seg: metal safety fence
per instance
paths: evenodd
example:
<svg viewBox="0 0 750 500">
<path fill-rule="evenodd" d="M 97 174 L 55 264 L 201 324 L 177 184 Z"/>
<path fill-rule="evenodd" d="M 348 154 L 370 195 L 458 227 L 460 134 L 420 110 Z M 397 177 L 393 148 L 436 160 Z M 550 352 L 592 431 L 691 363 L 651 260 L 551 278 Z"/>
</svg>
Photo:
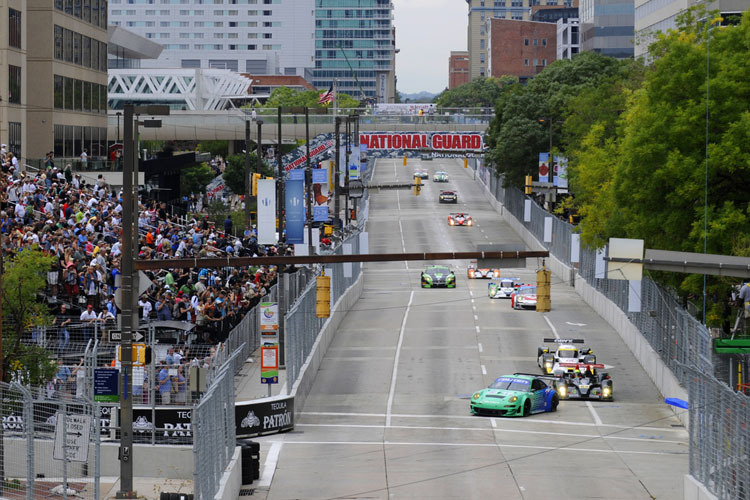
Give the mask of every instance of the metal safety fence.
<svg viewBox="0 0 750 500">
<path fill-rule="evenodd" d="M 733 390 L 713 376 L 722 370 L 723 361 L 714 354 L 711 334 L 705 326 L 681 306 L 673 294 L 645 275 L 640 283 L 605 278 L 603 252 L 581 247 L 577 260 L 571 251 L 575 227 L 544 210 L 536 201 L 516 188 L 503 188 L 503 179 L 484 166 L 474 164 L 476 175 L 498 201 L 556 258 L 566 265 L 577 268 L 579 276 L 610 300 L 623 311 L 690 394 L 690 473 L 699 480 L 714 494 L 723 499 L 750 499 L 748 457 L 750 439 L 748 397 Z M 631 311 L 631 299 L 634 295 L 640 304 L 639 310 Z"/>
<path fill-rule="evenodd" d="M 234 375 L 238 369 L 236 365 L 241 365 L 243 360 L 241 353 L 244 349 L 241 347 L 234 351 L 222 366 L 214 382 L 201 400 L 192 410 L 191 423 L 193 434 L 193 445 L 194 467 L 193 475 L 194 487 L 194 498 L 199 500 L 213 498 L 219 488 L 221 478 L 232 457 L 236 444 Z"/>
<path fill-rule="evenodd" d="M 48 396 L 44 390 L 32 391 L 16 383 L 0 383 L 0 413 L 2 417 L 2 430 L 0 441 L 0 497 L 12 499 L 56 499 L 81 498 L 98 500 L 100 496 L 100 427 L 98 405 L 89 401 L 68 396 Z"/>
</svg>

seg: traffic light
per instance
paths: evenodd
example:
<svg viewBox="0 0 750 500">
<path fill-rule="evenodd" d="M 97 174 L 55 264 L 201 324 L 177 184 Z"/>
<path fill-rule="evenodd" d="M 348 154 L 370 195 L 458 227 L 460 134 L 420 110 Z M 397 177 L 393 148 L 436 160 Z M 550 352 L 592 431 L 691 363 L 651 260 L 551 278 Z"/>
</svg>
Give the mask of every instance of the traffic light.
<svg viewBox="0 0 750 500">
<path fill-rule="evenodd" d="M 257 183 L 260 178 L 261 178 L 261 174 L 257 173 L 253 173 L 252 176 L 252 196 L 257 196 Z"/>
<path fill-rule="evenodd" d="M 525 175 L 525 194 L 529 195 L 533 194 L 533 182 L 532 177 L 531 175 L 527 175 L 526 177 Z"/>
<path fill-rule="evenodd" d="M 330 316 L 330 277 L 323 274 L 316 278 L 316 317 L 321 318 L 326 318 Z"/>
<path fill-rule="evenodd" d="M 133 366 L 144 366 L 150 364 L 152 360 L 152 356 L 151 347 L 140 343 L 133 343 L 131 349 L 131 358 Z M 121 345 L 117 345 L 117 360 L 122 362 L 122 356 Z"/>
<path fill-rule="evenodd" d="M 423 180 L 419 177 L 414 177 L 414 184 L 413 191 L 416 196 L 419 196 L 421 191 L 421 180 Z"/>
</svg>

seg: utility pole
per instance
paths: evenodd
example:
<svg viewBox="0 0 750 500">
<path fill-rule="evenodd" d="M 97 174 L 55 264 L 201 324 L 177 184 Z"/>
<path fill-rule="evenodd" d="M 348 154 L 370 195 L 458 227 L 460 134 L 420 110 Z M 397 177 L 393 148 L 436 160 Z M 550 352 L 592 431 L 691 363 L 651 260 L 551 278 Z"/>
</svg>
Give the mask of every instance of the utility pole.
<svg viewBox="0 0 750 500">
<path fill-rule="evenodd" d="M 334 225 L 338 224 L 339 220 L 339 212 L 340 204 L 339 195 L 340 191 L 339 186 L 340 158 L 340 132 L 341 118 L 337 116 L 335 118 L 335 166 L 333 180 L 334 178 Z"/>
<path fill-rule="evenodd" d="M 309 108 L 305 106 L 305 131 L 306 147 L 307 165 L 306 174 L 307 204 L 308 208 L 307 212 L 308 234 L 308 254 L 312 256 L 314 247 L 312 239 L 313 208 L 312 187 L 312 168 L 310 154 L 309 120 Z"/>
<path fill-rule="evenodd" d="M 354 116 L 354 146 L 359 154 L 357 156 L 359 164 L 357 166 L 358 171 L 360 171 L 361 163 L 359 135 L 359 116 L 357 111 Z M 352 199 L 353 208 L 355 216 L 354 218 L 356 223 L 356 217 L 358 205 L 358 201 L 357 197 Z M 361 181 L 362 179 L 361 171 L 358 177 Z"/>
<path fill-rule="evenodd" d="M 251 211 L 250 201 L 252 192 L 252 177 L 250 157 L 250 121 L 246 117 L 245 122 L 245 212 L 244 210 L 245 218 L 245 230 L 249 232 L 252 230 Z"/>
<path fill-rule="evenodd" d="M 134 313 L 132 309 L 133 301 L 133 279 L 134 265 L 133 232 L 134 214 L 133 171 L 137 160 L 135 140 L 133 131 L 134 109 L 133 104 L 126 104 L 124 107 L 123 184 L 122 253 L 121 265 L 122 269 L 121 305 L 122 315 L 122 333 L 120 387 L 120 421 L 121 435 L 119 452 L 120 468 L 120 489 L 116 494 L 116 498 L 134 498 L 138 495 L 133 489 L 133 424 L 132 419 L 133 415 L 132 386 L 132 342 Z"/>
</svg>

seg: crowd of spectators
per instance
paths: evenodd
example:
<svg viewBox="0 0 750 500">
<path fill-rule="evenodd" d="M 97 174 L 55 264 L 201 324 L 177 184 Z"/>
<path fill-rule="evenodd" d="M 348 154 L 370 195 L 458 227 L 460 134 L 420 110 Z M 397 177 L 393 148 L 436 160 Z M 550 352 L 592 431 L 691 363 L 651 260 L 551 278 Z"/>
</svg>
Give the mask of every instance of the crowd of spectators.
<svg viewBox="0 0 750 500">
<path fill-rule="evenodd" d="M 0 151 L 2 174 L 0 178 L 0 230 L 3 234 L 3 259 L 24 249 L 36 246 L 55 259 L 47 277 L 46 299 L 54 318 L 54 324 L 44 332 L 30 331 L 30 340 L 44 343 L 59 355 L 76 355 L 81 353 L 86 342 L 98 333 L 117 327 L 120 312 L 115 297 L 121 272 L 122 194 L 106 183 L 102 175 L 89 179 L 73 171 L 70 165 L 58 166 L 52 154 L 47 155 L 43 170 L 22 172 L 17 160 L 3 145 Z M 164 269 L 156 273 L 147 273 L 153 284 L 139 299 L 141 321 L 172 320 L 194 323 L 197 342 L 215 343 L 225 339 L 230 330 L 268 292 L 276 279 L 278 268 L 261 266 L 217 269 Z M 179 218 L 169 211 L 166 204 L 139 198 L 138 239 L 136 250 L 141 258 L 166 260 L 182 257 L 247 256 L 278 254 L 277 246 L 258 246 L 253 234 L 232 237 L 231 219 L 221 227 L 216 227 L 204 213 L 192 214 L 192 218 Z M 106 334 L 98 338 L 106 343 Z"/>
</svg>

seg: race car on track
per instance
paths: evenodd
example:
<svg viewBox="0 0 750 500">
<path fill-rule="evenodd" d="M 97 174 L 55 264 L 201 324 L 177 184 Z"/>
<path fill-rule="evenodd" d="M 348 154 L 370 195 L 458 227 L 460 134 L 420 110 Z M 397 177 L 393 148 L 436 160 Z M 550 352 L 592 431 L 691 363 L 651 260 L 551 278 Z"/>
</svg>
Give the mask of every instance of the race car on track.
<svg viewBox="0 0 750 500">
<path fill-rule="evenodd" d="M 596 399 L 606 401 L 613 401 L 613 381 L 608 373 L 600 373 L 596 370 L 605 368 L 603 364 L 560 363 L 560 366 L 566 369 L 573 368 L 572 372 L 565 373 L 559 377 L 557 384 L 558 395 L 560 399 Z"/>
<path fill-rule="evenodd" d="M 573 344 L 584 344 L 584 339 L 566 339 L 544 338 L 544 343 L 553 343 L 557 344 L 557 348 L 553 350 L 546 346 L 538 347 L 537 355 L 538 359 L 538 365 L 544 374 L 560 375 L 574 371 L 574 368 L 561 366 L 565 363 L 582 364 L 596 364 L 596 357 L 592 349 L 585 347 L 578 348 Z"/>
<path fill-rule="evenodd" d="M 503 298 L 509 298 L 514 290 L 519 278 L 502 278 L 500 279 L 491 281 L 488 285 L 488 297 L 492 299 Z"/>
<path fill-rule="evenodd" d="M 465 213 L 451 213 L 448 217 L 448 222 L 450 226 L 473 226 L 473 219 L 469 214 Z"/>
<path fill-rule="evenodd" d="M 514 309 L 520 309 L 529 308 L 536 309 L 537 299 L 536 292 L 537 294 L 537 289 L 535 285 L 523 284 L 515 288 L 511 294 L 511 307 Z"/>
<path fill-rule="evenodd" d="M 448 176 L 447 172 L 443 171 L 437 171 L 433 176 L 433 182 L 448 182 Z"/>
<path fill-rule="evenodd" d="M 439 198 L 439 202 L 442 203 L 457 203 L 457 196 L 455 192 L 454 191 L 442 190 L 444 191 L 440 191 Z"/>
<path fill-rule="evenodd" d="M 425 161 L 432 161 L 433 159 L 432 155 L 429 153 L 422 153 L 420 156 L 420 160 Z"/>
<path fill-rule="evenodd" d="M 476 260 L 468 265 L 467 270 L 467 277 L 470 279 L 485 279 L 500 278 L 500 270 L 493 268 L 478 268 L 476 265 Z"/>
<path fill-rule="evenodd" d="M 475 415 L 490 416 L 527 416 L 533 413 L 548 412 L 556 411 L 560 398 L 557 391 L 557 382 L 553 380 L 546 381 L 541 377 L 528 374 L 517 373 L 512 375 L 505 375 L 498 378 L 487 388 L 476 392 L 472 395 L 470 406 L 471 413 Z"/>
<path fill-rule="evenodd" d="M 434 288 L 439 287 L 452 288 L 456 288 L 456 278 L 455 273 L 446 266 L 436 265 L 429 266 L 421 273 L 421 288 Z"/>
<path fill-rule="evenodd" d="M 427 170 L 423 169 L 418 169 L 414 171 L 413 177 L 417 177 L 421 179 L 427 179 L 429 178 L 429 174 Z"/>
</svg>

